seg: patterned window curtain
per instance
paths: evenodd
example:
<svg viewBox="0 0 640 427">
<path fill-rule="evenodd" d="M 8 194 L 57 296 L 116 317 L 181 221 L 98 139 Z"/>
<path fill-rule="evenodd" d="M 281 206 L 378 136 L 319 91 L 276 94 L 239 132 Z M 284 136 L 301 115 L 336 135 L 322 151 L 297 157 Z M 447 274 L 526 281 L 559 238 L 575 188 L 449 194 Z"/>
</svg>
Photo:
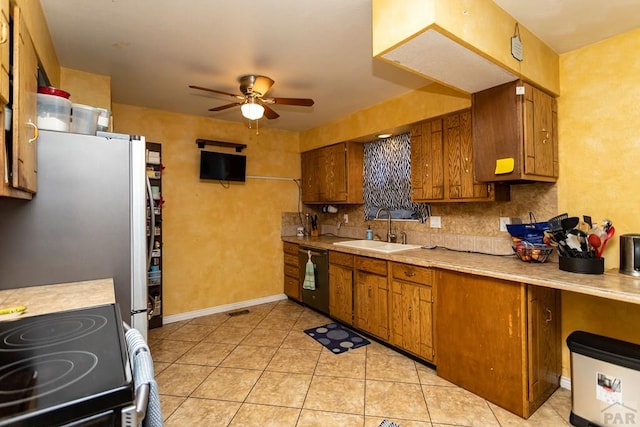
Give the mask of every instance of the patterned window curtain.
<svg viewBox="0 0 640 427">
<path fill-rule="evenodd" d="M 389 138 L 371 142 L 364 145 L 364 194 L 365 220 L 370 220 L 374 218 L 379 208 L 390 208 L 393 219 L 415 219 L 425 222 L 429 214 L 429 205 L 425 203 L 411 203 L 410 138 L 410 134 L 406 133 Z M 386 213 L 381 213 L 380 218 L 386 218 Z"/>
</svg>

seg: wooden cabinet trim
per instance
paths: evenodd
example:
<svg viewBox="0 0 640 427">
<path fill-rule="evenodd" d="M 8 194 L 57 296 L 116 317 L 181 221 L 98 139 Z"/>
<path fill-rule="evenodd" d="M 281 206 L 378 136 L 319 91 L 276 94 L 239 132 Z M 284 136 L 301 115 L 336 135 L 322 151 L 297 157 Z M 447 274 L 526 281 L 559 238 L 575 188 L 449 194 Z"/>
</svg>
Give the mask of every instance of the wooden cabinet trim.
<svg viewBox="0 0 640 427">
<path fill-rule="evenodd" d="M 345 266 L 352 268 L 354 267 L 354 260 L 355 256 L 350 254 L 334 251 L 329 251 L 329 264 L 337 264 Z"/>
<path fill-rule="evenodd" d="M 387 261 L 368 257 L 356 256 L 355 261 L 355 266 L 356 270 L 363 271 L 383 276 L 387 276 Z"/>
</svg>

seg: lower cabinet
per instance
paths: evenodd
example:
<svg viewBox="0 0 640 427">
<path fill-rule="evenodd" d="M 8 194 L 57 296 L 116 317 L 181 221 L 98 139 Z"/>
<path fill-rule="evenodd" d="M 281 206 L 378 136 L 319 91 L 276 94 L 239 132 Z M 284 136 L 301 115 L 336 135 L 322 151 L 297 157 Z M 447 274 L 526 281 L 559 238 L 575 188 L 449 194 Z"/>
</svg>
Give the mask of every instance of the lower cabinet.
<svg viewBox="0 0 640 427">
<path fill-rule="evenodd" d="M 329 307 L 330 316 L 348 325 L 353 325 L 353 282 L 354 262 L 355 256 L 338 252 L 329 251 L 329 278 L 330 284 Z"/>
<path fill-rule="evenodd" d="M 383 260 L 359 256 L 355 256 L 354 309 L 354 326 L 384 340 L 388 340 L 389 336 L 388 307 L 388 294 L 387 261 Z"/>
<path fill-rule="evenodd" d="M 283 242 L 284 262 L 284 293 L 289 297 L 297 301 L 301 301 L 301 286 L 299 278 L 298 251 L 298 245 L 293 243 Z"/>
<path fill-rule="evenodd" d="M 435 282 L 437 289 L 436 317 L 440 326 L 436 331 L 438 349 L 437 370 L 438 375 L 526 419 L 558 388 L 561 368 L 559 317 L 559 291 L 508 281 L 437 269 Z"/>
<path fill-rule="evenodd" d="M 393 262 L 391 266 L 390 300 L 389 304 L 390 318 L 390 343 L 419 357 L 435 364 L 434 327 L 433 302 L 435 293 L 432 284 L 432 269 Z"/>
</svg>

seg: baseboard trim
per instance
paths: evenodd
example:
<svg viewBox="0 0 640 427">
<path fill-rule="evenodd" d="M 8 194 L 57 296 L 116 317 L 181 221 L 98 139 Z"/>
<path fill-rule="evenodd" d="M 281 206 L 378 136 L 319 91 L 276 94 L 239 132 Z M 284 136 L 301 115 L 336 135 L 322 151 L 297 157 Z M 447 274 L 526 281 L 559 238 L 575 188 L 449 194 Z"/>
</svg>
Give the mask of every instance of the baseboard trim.
<svg viewBox="0 0 640 427">
<path fill-rule="evenodd" d="M 571 379 L 567 377 L 561 376 L 560 379 L 560 387 L 565 388 L 563 389 L 571 390 Z"/>
<path fill-rule="evenodd" d="M 196 318 L 209 315 L 221 313 L 233 310 L 240 309 L 262 304 L 280 301 L 288 298 L 285 294 L 277 294 L 275 295 L 249 300 L 203 309 L 163 317 L 163 324 L 167 324 Z"/>
</svg>

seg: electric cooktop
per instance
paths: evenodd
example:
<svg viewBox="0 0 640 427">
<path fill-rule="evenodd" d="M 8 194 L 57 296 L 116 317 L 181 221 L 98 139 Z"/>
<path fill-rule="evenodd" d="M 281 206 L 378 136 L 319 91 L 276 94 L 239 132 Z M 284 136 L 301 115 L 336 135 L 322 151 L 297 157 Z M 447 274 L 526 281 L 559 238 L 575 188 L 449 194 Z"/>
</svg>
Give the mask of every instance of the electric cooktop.
<svg viewBox="0 0 640 427">
<path fill-rule="evenodd" d="M 133 382 L 128 360 L 119 307 L 115 304 L 22 318 L 14 321 L 0 322 L 0 425 L 58 425 L 89 418 L 110 411 L 119 414 L 119 408 L 131 405 L 134 399 Z"/>
</svg>

